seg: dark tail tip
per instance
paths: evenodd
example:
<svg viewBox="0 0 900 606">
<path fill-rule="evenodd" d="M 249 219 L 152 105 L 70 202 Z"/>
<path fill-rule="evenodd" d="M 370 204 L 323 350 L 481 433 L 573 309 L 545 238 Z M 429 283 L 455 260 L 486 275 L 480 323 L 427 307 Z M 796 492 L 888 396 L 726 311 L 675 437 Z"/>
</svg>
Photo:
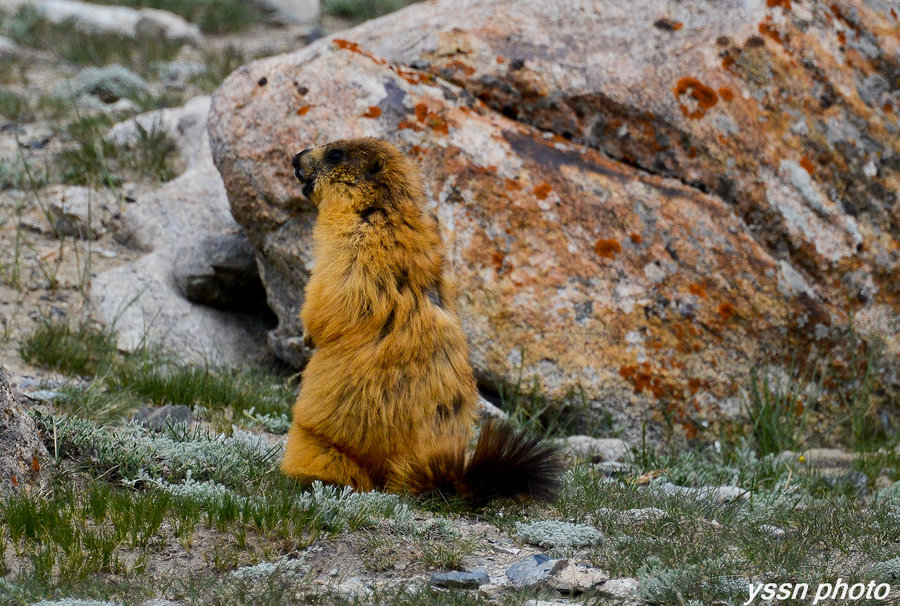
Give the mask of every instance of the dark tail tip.
<svg viewBox="0 0 900 606">
<path fill-rule="evenodd" d="M 539 501 L 549 501 L 555 497 L 563 470 L 562 458 L 557 447 L 547 443 L 506 421 L 490 420 L 483 425 L 476 447 L 465 469 L 460 488 L 462 495 L 474 505 L 480 506 L 495 498 L 529 497 Z"/>
</svg>

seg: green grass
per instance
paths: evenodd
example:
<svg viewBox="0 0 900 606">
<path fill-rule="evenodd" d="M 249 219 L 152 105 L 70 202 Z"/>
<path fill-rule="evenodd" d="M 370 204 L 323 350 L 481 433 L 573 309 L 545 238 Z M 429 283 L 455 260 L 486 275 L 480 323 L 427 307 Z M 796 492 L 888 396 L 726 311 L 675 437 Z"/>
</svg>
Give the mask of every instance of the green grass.
<svg viewBox="0 0 900 606">
<path fill-rule="evenodd" d="M 750 422 L 750 434 L 760 455 L 776 454 L 786 450 L 798 449 L 805 435 L 808 406 L 817 400 L 821 391 L 821 385 L 816 386 L 811 393 L 807 381 L 791 372 L 786 377 L 770 378 L 767 373 L 760 378 L 758 371 L 754 369 L 751 373 L 749 395 L 745 404 L 745 412 Z"/>
<path fill-rule="evenodd" d="M 154 63 L 173 60 L 184 43 L 167 40 L 163 36 L 153 37 L 144 36 L 136 40 L 132 37 L 110 33 L 96 34 L 83 32 L 70 22 L 55 24 L 44 18 L 33 8 L 25 6 L 12 17 L 6 20 L 3 28 L 8 36 L 21 45 L 54 52 L 67 62 L 79 66 L 100 66 L 117 63 L 143 74 L 151 74 Z"/>
<path fill-rule="evenodd" d="M 62 182 L 73 184 L 100 184 L 113 187 L 122 183 L 127 178 L 145 178 L 163 182 L 170 180 L 176 175 L 173 160 L 177 150 L 176 144 L 161 127 L 153 127 L 148 130 L 137 124 L 138 138 L 133 143 L 117 144 L 106 139 L 105 134 L 112 121 L 105 116 L 78 117 L 66 126 L 63 133 L 70 145 L 56 154 L 56 161 Z"/>
<path fill-rule="evenodd" d="M 265 14 L 252 3 L 242 0 L 97 0 L 97 4 L 121 5 L 139 8 L 153 8 L 167 10 L 183 17 L 187 20 L 198 25 L 203 32 L 214 34 L 230 33 L 242 31 L 252 25 L 263 21 Z"/>
<path fill-rule="evenodd" d="M 89 323 L 81 323 L 74 326 L 66 320 L 55 320 L 43 319 L 37 323 L 35 330 L 21 343 L 20 354 L 26 362 L 59 371 L 67 375 L 84 376 L 94 376 L 108 369 L 116 352 L 116 341 L 114 335 Z"/>
<path fill-rule="evenodd" d="M 357 23 L 393 12 L 412 4 L 416 0 L 376 0 L 372 1 L 360 0 L 322 0 L 322 13 L 347 19 Z"/>
<path fill-rule="evenodd" d="M 39 321 L 34 330 L 20 345 L 20 354 L 26 362 L 76 377 L 94 379 L 88 383 L 70 384 L 62 390 L 66 396 L 56 402 L 57 409 L 90 419 L 108 422 L 129 417 L 141 405 L 184 404 L 202 413 L 204 417 L 221 427 L 229 429 L 232 424 L 260 426 L 283 434 L 287 429 L 290 409 L 296 390 L 295 382 L 280 369 L 245 368 L 240 370 L 180 365 L 159 349 L 143 349 L 130 354 L 117 353 L 115 335 L 86 322 L 75 326 L 64 320 L 44 318 Z"/>
</svg>

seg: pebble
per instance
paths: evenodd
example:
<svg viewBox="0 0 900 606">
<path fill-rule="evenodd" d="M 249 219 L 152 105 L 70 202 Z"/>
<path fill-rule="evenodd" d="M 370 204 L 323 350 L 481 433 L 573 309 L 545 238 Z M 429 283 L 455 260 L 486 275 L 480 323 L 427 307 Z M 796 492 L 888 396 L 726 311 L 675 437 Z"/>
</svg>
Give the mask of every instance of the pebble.
<svg viewBox="0 0 900 606">
<path fill-rule="evenodd" d="M 490 577 L 484 570 L 474 570 L 472 571 L 458 571 L 443 573 L 433 574 L 431 578 L 431 584 L 438 587 L 447 588 L 452 588 L 475 589 L 490 582 Z"/>
</svg>

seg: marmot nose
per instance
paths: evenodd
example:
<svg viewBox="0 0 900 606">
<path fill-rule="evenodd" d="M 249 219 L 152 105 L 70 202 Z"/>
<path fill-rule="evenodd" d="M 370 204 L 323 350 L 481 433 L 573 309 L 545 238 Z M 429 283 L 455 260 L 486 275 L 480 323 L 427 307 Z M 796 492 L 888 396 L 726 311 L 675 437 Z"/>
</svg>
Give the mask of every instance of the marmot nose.
<svg viewBox="0 0 900 606">
<path fill-rule="evenodd" d="M 294 156 L 292 160 L 292 166 L 296 169 L 300 169 L 300 161 L 302 156 L 310 151 L 310 149 L 305 149 Z"/>
</svg>

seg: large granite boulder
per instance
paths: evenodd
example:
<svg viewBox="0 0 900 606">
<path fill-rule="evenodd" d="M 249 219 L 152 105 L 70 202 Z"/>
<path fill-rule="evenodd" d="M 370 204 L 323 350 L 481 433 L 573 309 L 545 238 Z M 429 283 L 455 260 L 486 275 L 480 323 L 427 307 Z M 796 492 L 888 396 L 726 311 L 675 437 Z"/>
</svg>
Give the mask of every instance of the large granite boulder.
<svg viewBox="0 0 900 606">
<path fill-rule="evenodd" d="M 896 108 L 900 107 L 897 22 L 886 3 L 845 2 L 810 6 L 761 0 L 601 2 L 442 1 L 412 7 L 282 56 L 260 60 L 235 71 L 215 95 L 209 123 L 212 150 L 236 218 L 254 244 L 270 303 L 281 323 L 270 335 L 270 349 L 298 366 L 306 357 L 297 316 L 310 268 L 310 234 L 315 218 L 293 178 L 289 157 L 304 148 L 342 137 L 377 136 L 392 140 L 417 159 L 425 176 L 429 203 L 438 216 L 459 289 L 459 308 L 472 348 L 472 361 L 481 384 L 531 382 L 553 399 L 582 398 L 611 412 L 626 432 L 638 432 L 643 420 L 673 421 L 690 433 L 724 413 L 733 413 L 751 367 L 842 346 L 851 309 L 856 331 L 885 345 L 884 383 L 897 385 L 898 331 L 900 141 Z"/>
<path fill-rule="evenodd" d="M 22 409 L 12 392 L 5 373 L 0 368 L 0 497 L 24 490 L 28 490 L 40 486 L 42 480 L 41 469 L 48 456 L 45 446 L 40 439 L 38 431 L 34 423 Z"/>
</svg>

